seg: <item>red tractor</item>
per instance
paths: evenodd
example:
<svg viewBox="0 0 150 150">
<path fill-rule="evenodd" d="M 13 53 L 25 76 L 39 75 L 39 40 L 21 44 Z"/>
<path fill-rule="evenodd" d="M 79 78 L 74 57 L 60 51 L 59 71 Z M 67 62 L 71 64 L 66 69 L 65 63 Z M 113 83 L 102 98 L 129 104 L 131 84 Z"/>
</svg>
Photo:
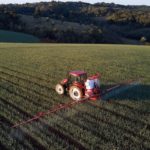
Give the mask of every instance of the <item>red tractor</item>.
<svg viewBox="0 0 150 150">
<path fill-rule="evenodd" d="M 87 77 L 87 73 L 83 71 L 70 71 L 67 79 L 63 79 L 59 84 L 57 84 L 55 89 L 58 94 L 61 95 L 69 93 L 70 97 L 74 100 L 78 101 L 84 99 L 84 98 L 88 98 L 92 100 L 95 100 L 99 98 L 100 96 L 100 85 L 99 78 L 100 78 L 99 74 L 94 75 L 89 77 Z"/>
</svg>

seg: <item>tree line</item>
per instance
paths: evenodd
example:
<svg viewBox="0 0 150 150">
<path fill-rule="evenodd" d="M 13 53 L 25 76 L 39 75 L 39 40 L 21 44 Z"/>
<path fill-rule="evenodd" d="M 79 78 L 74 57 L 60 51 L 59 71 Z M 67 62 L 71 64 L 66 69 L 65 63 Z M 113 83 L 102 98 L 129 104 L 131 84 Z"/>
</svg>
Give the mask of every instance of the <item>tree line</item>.
<svg viewBox="0 0 150 150">
<path fill-rule="evenodd" d="M 58 42 L 86 42 L 97 43 L 105 41 L 103 34 L 105 34 L 106 26 L 109 26 L 114 24 L 118 26 L 118 28 L 122 26 L 134 26 L 142 28 L 149 27 L 150 25 L 150 7 L 146 6 L 127 6 L 119 5 L 112 3 L 100 3 L 92 4 L 80 2 L 59 2 L 54 1 L 50 2 L 31 3 L 21 4 L 16 4 L 0 5 L 0 28 L 3 29 L 26 32 L 26 27 L 25 23 L 22 23 L 20 19 L 20 15 L 27 15 L 33 16 L 36 18 L 41 17 L 45 17 L 62 21 L 75 22 L 82 24 L 89 25 L 93 26 L 94 28 L 93 31 L 85 34 L 80 32 L 80 34 L 75 31 L 71 31 L 69 30 L 64 32 L 60 31 L 55 32 L 52 30 L 48 32 L 44 31 L 42 38 L 49 39 Z M 102 25 L 102 19 L 105 22 Z M 128 34 L 127 37 L 133 37 Z M 102 33 L 98 32 L 101 29 Z M 94 26 L 98 26 L 96 29 Z M 40 37 L 42 35 L 36 35 Z M 149 37 L 146 39 L 150 40 Z M 142 35 L 144 36 L 144 32 Z M 69 39 L 66 35 L 68 35 Z M 97 19 L 100 18 L 100 20 Z"/>
</svg>

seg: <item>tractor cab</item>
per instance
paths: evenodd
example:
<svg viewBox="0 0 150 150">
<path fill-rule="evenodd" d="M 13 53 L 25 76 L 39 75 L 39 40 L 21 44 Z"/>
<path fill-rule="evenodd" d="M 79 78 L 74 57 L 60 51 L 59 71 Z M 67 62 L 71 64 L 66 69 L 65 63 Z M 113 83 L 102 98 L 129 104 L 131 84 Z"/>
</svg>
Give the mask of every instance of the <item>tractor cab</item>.
<svg viewBox="0 0 150 150">
<path fill-rule="evenodd" d="M 71 71 L 70 73 L 69 71 L 68 82 L 70 84 L 72 84 L 76 82 L 77 83 L 85 84 L 83 83 L 86 81 L 87 77 L 87 73 L 83 71 Z"/>
</svg>

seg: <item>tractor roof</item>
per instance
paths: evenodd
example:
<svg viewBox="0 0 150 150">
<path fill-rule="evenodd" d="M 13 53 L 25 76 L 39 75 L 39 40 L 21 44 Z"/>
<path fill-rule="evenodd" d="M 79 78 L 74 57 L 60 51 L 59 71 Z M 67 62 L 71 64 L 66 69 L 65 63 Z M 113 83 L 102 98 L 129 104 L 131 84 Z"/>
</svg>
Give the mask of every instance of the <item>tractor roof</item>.
<svg viewBox="0 0 150 150">
<path fill-rule="evenodd" d="M 87 73 L 84 71 L 72 71 L 68 73 L 74 76 L 79 76 Z"/>
</svg>

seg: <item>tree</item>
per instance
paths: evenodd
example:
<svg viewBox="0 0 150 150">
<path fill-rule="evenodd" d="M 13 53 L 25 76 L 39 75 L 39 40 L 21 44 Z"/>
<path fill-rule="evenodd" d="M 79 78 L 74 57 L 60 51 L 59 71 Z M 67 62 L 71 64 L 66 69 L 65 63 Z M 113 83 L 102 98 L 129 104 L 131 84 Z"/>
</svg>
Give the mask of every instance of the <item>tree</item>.
<svg viewBox="0 0 150 150">
<path fill-rule="evenodd" d="M 147 38 L 143 36 L 144 37 L 141 37 L 140 41 L 141 43 L 145 43 L 147 40 Z"/>
<path fill-rule="evenodd" d="M 34 17 L 40 17 L 41 13 L 40 8 L 38 7 L 36 7 L 34 13 Z"/>
</svg>

